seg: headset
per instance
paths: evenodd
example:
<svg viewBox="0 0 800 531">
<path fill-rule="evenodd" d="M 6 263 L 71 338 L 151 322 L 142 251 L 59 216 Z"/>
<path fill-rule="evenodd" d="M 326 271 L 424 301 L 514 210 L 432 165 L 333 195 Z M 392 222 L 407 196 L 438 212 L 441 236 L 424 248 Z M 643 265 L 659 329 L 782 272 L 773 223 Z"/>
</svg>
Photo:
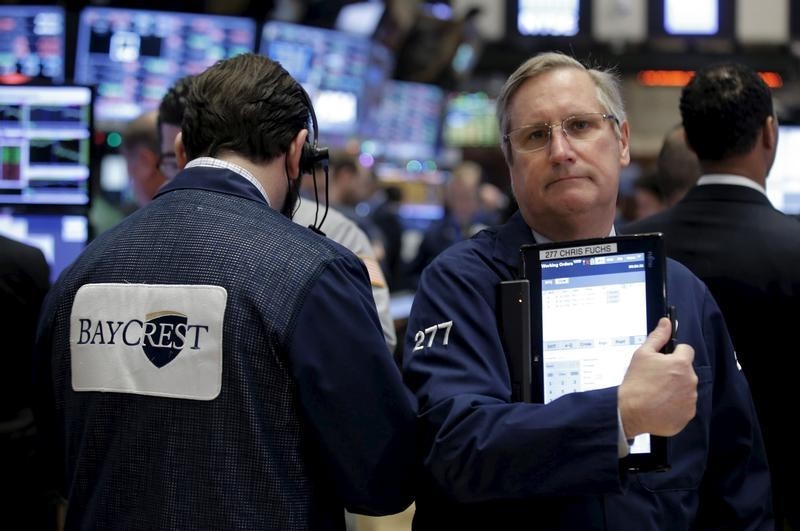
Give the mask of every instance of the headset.
<svg viewBox="0 0 800 531">
<path fill-rule="evenodd" d="M 318 142 L 318 122 L 309 95 L 299 82 L 297 84 L 300 90 L 301 98 L 306 105 L 311 122 L 313 136 L 309 135 L 306 139 L 301 152 L 299 164 L 299 177 L 306 173 L 311 174 L 313 180 L 316 205 L 316 209 L 314 223 L 308 227 L 320 235 L 325 236 L 320 227 L 322 226 L 327 216 L 329 206 L 328 202 L 329 182 L 328 164 L 329 158 L 329 150 L 325 147 L 319 147 Z M 317 190 L 316 175 L 316 167 L 320 164 L 322 164 L 325 176 L 325 209 L 321 220 L 317 223 L 319 211 L 319 199 Z"/>
</svg>

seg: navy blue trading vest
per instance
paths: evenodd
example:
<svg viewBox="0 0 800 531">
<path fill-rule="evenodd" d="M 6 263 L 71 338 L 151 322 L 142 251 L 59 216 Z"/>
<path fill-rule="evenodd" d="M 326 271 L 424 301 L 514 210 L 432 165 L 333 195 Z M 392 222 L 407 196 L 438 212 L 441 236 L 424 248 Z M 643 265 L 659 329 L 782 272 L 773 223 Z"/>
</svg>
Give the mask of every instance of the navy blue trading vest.
<svg viewBox="0 0 800 531">
<path fill-rule="evenodd" d="M 63 491 L 68 497 L 67 529 L 257 529 L 261 530 L 344 529 L 342 505 L 308 447 L 286 356 L 286 346 L 304 297 L 327 262 L 339 256 L 339 250 L 268 207 L 256 189 L 237 175 L 222 169 L 192 168 L 178 175 L 152 203 L 97 239 L 61 278 L 49 301 L 52 368 L 57 419 L 64 419 L 62 434 L 66 464 Z M 221 394 L 212 401 L 201 401 L 128 394 L 72 391 L 70 375 L 69 318 L 74 295 L 81 284 L 97 283 L 206 284 L 223 286 L 228 294 L 223 333 L 223 366 Z"/>
</svg>

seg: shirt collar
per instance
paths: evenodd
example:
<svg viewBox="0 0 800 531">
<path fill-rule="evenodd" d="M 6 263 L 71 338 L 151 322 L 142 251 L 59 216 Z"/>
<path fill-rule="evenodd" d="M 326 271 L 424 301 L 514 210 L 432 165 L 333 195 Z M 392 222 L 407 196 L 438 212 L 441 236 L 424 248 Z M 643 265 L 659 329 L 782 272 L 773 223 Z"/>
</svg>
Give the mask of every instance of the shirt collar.
<svg viewBox="0 0 800 531">
<path fill-rule="evenodd" d="M 766 192 L 765 188 L 747 177 L 730 174 L 708 174 L 702 176 L 697 182 L 697 186 L 715 184 L 743 186 L 759 191 L 766 197 Z"/>
<path fill-rule="evenodd" d="M 254 186 L 255 186 L 270 207 L 272 206 L 268 195 L 262 185 L 251 172 L 239 165 L 231 162 L 211 157 L 199 157 L 186 164 L 185 168 L 200 167 L 207 167 L 227 169 L 243 177 Z"/>
</svg>

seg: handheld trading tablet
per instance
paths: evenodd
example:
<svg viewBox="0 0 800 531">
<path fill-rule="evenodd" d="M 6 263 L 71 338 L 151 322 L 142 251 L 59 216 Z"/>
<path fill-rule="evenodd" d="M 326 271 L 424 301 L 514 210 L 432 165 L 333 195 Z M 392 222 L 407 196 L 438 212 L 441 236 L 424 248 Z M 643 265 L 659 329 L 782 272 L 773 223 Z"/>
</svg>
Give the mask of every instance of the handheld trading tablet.
<svg viewBox="0 0 800 531">
<path fill-rule="evenodd" d="M 656 326 L 660 317 L 667 315 L 665 256 L 661 234 L 645 234 L 522 246 L 521 251 L 524 276 L 531 284 L 530 308 L 532 401 L 546 404 L 566 394 L 615 386 L 621 383 L 634 352 Z M 665 438 L 643 434 L 635 438 L 629 455 L 620 462 L 628 470 L 662 470 L 668 468 L 667 442 Z M 671 341 L 664 351 L 671 351 L 673 345 Z"/>
</svg>

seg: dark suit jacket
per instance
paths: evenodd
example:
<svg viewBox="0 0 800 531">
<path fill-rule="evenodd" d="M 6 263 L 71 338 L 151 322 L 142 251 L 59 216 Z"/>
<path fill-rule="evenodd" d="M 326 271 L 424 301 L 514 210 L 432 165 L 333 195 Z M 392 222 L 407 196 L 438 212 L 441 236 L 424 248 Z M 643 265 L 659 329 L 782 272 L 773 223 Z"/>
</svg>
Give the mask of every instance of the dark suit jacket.
<svg viewBox="0 0 800 531">
<path fill-rule="evenodd" d="M 6 368 L 0 372 L 0 421 L 12 418 L 23 408 L 30 406 L 31 363 L 35 330 L 42 301 L 49 286 L 49 267 L 41 251 L 34 247 L 0 236 L 0 306 L 4 315 L 0 331 L 5 345 L 3 363 Z"/>
<path fill-rule="evenodd" d="M 722 310 L 730 331 L 740 362 L 749 381 L 764 433 L 773 476 L 777 510 L 784 504 L 788 512 L 797 511 L 800 495 L 797 481 L 798 456 L 787 433 L 793 428 L 796 407 L 799 403 L 796 384 L 800 363 L 797 328 L 800 323 L 800 222 L 777 211 L 763 194 L 746 187 L 730 185 L 702 185 L 694 187 L 683 200 L 668 210 L 624 227 L 621 232 L 664 232 L 667 255 L 686 265 L 707 284 Z M 800 526 L 796 514 L 790 518 L 795 527 Z M 779 498 L 782 492 L 786 501 L 782 504 Z"/>
</svg>

